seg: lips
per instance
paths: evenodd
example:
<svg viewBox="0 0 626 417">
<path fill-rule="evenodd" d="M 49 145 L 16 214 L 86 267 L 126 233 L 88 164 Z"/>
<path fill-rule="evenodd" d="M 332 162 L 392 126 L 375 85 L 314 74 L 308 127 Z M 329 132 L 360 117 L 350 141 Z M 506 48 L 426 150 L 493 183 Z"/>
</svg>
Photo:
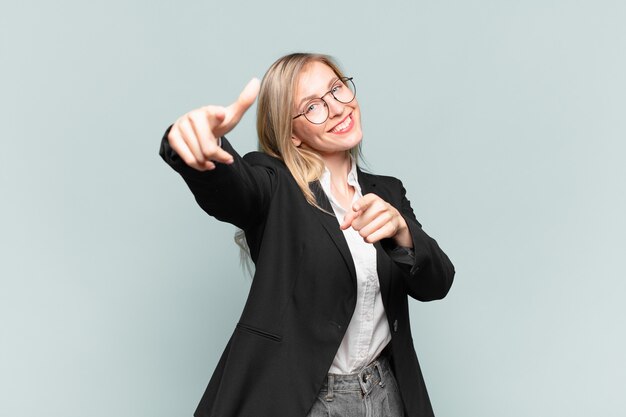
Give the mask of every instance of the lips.
<svg viewBox="0 0 626 417">
<path fill-rule="evenodd" d="M 353 125 L 353 120 L 352 113 L 350 113 L 350 114 L 334 127 L 329 131 L 329 133 L 340 134 L 350 131 Z"/>
</svg>

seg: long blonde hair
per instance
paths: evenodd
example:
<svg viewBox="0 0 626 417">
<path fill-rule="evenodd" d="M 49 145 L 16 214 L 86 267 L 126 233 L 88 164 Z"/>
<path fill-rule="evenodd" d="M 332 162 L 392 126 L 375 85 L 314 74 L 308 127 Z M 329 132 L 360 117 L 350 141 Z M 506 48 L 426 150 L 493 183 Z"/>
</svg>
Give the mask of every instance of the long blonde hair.
<svg viewBox="0 0 626 417">
<path fill-rule="evenodd" d="M 283 161 L 291 173 L 308 203 L 317 208 L 322 210 L 309 186 L 310 183 L 319 179 L 324 171 L 324 163 L 321 157 L 313 151 L 297 147 L 292 140 L 292 114 L 294 99 L 294 94 L 300 75 L 307 65 L 314 62 L 321 62 L 331 68 L 340 79 L 345 76 L 335 61 L 329 56 L 320 54 L 302 53 L 293 53 L 280 58 L 273 63 L 263 77 L 257 103 L 257 132 L 259 140 L 259 149 L 264 152 Z M 243 230 L 238 230 L 235 234 L 235 241 L 240 248 L 240 261 L 249 274 L 253 275 L 254 266 L 251 260 L 249 248 Z M 360 144 L 349 151 L 356 162 L 360 154 Z"/>
<path fill-rule="evenodd" d="M 298 147 L 292 141 L 292 115 L 294 99 L 294 93 L 301 73 L 310 63 L 320 62 L 331 68 L 339 78 L 344 76 L 336 62 L 329 56 L 320 54 L 302 53 L 293 53 L 280 58 L 271 65 L 262 80 L 257 106 L 257 129 L 260 150 L 283 161 L 291 173 L 309 204 L 319 208 L 314 195 L 309 187 L 309 183 L 320 178 L 324 170 L 324 163 L 322 159 L 316 152 Z M 360 151 L 360 144 L 349 152 L 357 161 Z"/>
</svg>

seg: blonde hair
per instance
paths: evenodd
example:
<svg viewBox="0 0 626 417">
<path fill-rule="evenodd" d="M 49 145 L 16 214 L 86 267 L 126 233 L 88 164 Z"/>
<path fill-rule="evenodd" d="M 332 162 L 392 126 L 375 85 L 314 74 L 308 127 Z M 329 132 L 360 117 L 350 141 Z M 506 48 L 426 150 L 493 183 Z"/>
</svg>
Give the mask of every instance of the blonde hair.
<svg viewBox="0 0 626 417">
<path fill-rule="evenodd" d="M 320 178 L 324 170 L 324 163 L 321 157 L 316 152 L 298 147 L 292 142 L 292 131 L 294 94 L 301 73 L 310 63 L 320 62 L 331 68 L 339 78 L 344 76 L 336 62 L 329 56 L 320 54 L 302 53 L 293 53 L 280 58 L 271 65 L 262 80 L 257 106 L 257 129 L 260 150 L 283 161 L 291 173 L 309 204 L 320 208 L 308 184 Z M 360 151 L 360 145 L 349 151 L 357 161 Z"/>
<path fill-rule="evenodd" d="M 344 77 L 343 73 L 335 61 L 329 56 L 320 54 L 302 53 L 293 53 L 280 58 L 271 65 L 262 80 L 257 104 L 257 132 L 259 140 L 259 149 L 264 152 L 283 161 L 291 173 L 308 203 L 322 211 L 308 183 L 318 180 L 324 171 L 324 163 L 321 157 L 316 152 L 298 147 L 292 141 L 292 131 L 294 94 L 301 73 L 310 63 L 320 62 L 330 67 L 339 78 Z M 240 248 L 240 262 L 249 274 L 253 277 L 254 266 L 252 262 L 244 231 L 239 229 L 235 234 L 235 242 Z M 360 144 L 351 149 L 350 153 L 356 162 L 360 155 Z"/>
</svg>

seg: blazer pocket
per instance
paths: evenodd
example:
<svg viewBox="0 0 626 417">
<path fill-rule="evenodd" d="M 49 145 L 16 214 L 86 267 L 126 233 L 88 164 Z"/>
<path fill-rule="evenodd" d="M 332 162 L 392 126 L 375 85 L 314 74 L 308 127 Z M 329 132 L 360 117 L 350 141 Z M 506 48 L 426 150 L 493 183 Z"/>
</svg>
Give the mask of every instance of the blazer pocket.
<svg viewBox="0 0 626 417">
<path fill-rule="evenodd" d="M 283 337 L 263 330 L 240 322 L 236 324 L 236 328 L 241 330 L 255 335 L 261 337 L 277 342 L 281 342 Z"/>
</svg>

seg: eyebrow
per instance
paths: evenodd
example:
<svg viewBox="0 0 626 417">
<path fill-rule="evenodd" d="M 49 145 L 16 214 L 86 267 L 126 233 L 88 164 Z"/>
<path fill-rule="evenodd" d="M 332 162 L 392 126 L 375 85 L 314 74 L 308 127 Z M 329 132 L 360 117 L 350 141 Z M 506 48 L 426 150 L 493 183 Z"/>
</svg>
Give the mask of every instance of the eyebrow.
<svg viewBox="0 0 626 417">
<path fill-rule="evenodd" d="M 317 95 L 310 95 L 302 99 L 298 105 L 298 108 L 300 108 L 304 102 L 314 99 L 321 98 Z M 336 81 L 340 80 L 340 78 L 338 77 L 334 77 L 328 84 L 329 89 Z"/>
</svg>

